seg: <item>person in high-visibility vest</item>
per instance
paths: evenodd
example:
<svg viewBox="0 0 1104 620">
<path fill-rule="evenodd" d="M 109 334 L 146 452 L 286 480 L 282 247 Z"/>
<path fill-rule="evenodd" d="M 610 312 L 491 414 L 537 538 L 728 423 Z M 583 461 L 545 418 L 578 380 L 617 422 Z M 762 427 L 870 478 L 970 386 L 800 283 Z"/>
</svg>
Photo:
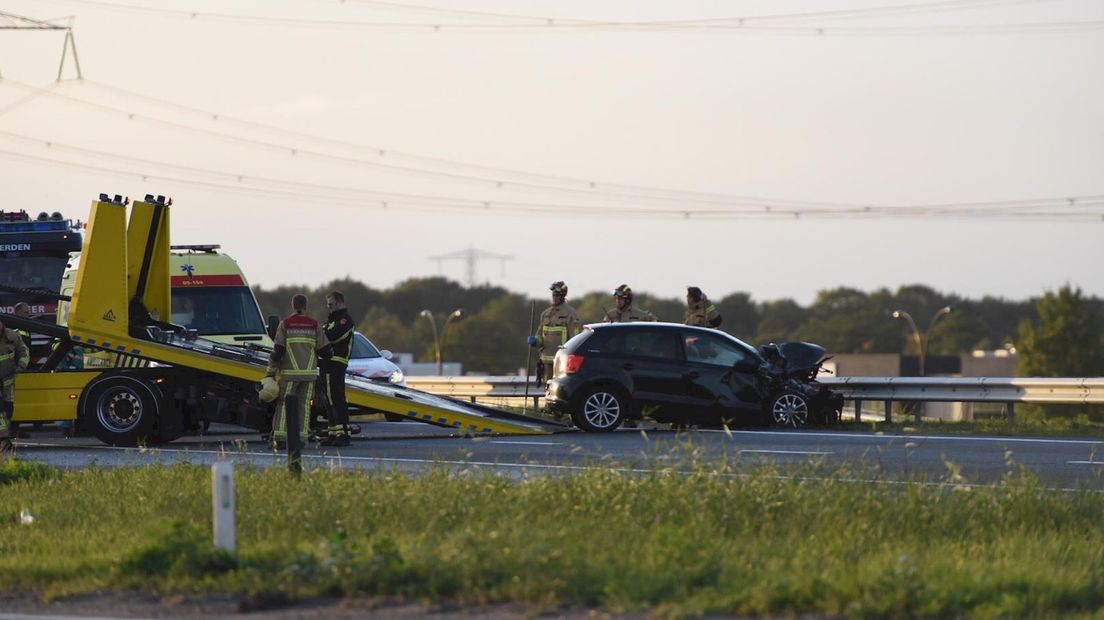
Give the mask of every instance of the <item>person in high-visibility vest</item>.
<svg viewBox="0 0 1104 620">
<path fill-rule="evenodd" d="M 267 368 L 266 377 L 279 377 L 279 398 L 273 426 L 272 441 L 277 447 L 281 440 L 286 441 L 288 453 L 288 467 L 291 472 L 297 474 L 301 472 L 301 446 L 309 440 L 308 420 L 310 401 L 315 381 L 318 377 L 317 359 L 331 357 L 331 348 L 319 322 L 306 314 L 307 300 L 306 295 L 298 294 L 292 298 L 293 313 L 279 323 L 274 340 L 274 348 Z"/>
<path fill-rule="evenodd" d="M 723 320 L 715 306 L 702 291 L 699 287 L 691 286 L 687 288 L 687 309 L 684 315 L 684 325 L 718 328 Z"/>
<path fill-rule="evenodd" d="M 657 317 L 649 311 L 644 309 L 638 309 L 633 307 L 633 290 L 626 284 L 622 284 L 613 291 L 616 307 L 607 311 L 604 318 L 606 322 L 612 323 L 644 321 L 657 321 Z"/>
<path fill-rule="evenodd" d="M 530 345 L 539 348 L 539 358 L 537 368 L 537 379 L 538 383 L 551 376 L 552 366 L 558 348 L 580 332 L 582 323 L 577 311 L 566 302 L 568 287 L 562 280 L 550 284 L 552 305 L 542 312 L 536 334 L 529 339 Z"/>
<path fill-rule="evenodd" d="M 16 371 L 27 369 L 30 359 L 29 350 L 17 330 L 6 328 L 0 321 L 0 457 L 10 454 L 13 449 L 10 434 L 10 421 L 14 414 L 14 388 Z"/>
<path fill-rule="evenodd" d="M 31 319 L 31 306 L 25 302 L 17 302 L 13 309 L 13 314 L 17 317 Z M 19 329 L 18 332 L 29 351 L 32 341 L 30 332 L 23 329 Z"/>
<path fill-rule="evenodd" d="M 332 356 L 328 359 L 320 360 L 319 366 L 329 408 L 329 424 L 326 437 L 321 440 L 322 445 L 341 447 L 348 446 L 350 442 L 348 411 L 345 390 L 345 378 L 352 349 L 355 324 L 345 305 L 345 297 L 341 291 L 332 291 L 326 298 L 327 307 L 330 311 L 326 321 L 323 326 L 324 333 L 332 349 Z"/>
</svg>

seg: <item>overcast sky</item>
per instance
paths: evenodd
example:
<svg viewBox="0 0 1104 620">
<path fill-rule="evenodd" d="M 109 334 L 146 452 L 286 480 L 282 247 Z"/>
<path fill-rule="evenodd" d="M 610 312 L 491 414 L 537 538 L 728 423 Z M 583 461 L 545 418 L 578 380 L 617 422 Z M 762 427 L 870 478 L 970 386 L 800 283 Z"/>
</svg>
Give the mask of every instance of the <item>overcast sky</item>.
<svg viewBox="0 0 1104 620">
<path fill-rule="evenodd" d="M 660 296 L 682 296 L 686 285 L 699 285 L 714 298 L 745 290 L 759 301 L 790 297 L 808 304 L 819 290 L 845 285 L 865 290 L 916 283 L 974 298 L 989 294 L 1022 300 L 1069 283 L 1104 297 L 1104 4 L 1098 0 L 1005 0 L 913 3 L 916 10 L 887 15 L 832 15 L 744 22 L 713 21 L 699 27 L 586 26 L 569 20 L 632 22 L 774 15 L 880 6 L 873 0 L 678 1 L 418 0 L 418 5 L 457 12 L 415 11 L 371 0 L 21 1 L 0 1 L 0 11 L 41 19 L 71 15 L 84 81 L 54 83 L 64 34 L 0 30 L 0 150 L 4 209 L 57 210 L 82 219 L 98 192 L 173 196 L 173 243 L 217 243 L 238 259 L 255 285 L 318 284 L 347 275 L 382 289 L 411 276 L 440 274 L 463 281 L 464 261 L 429 259 L 470 247 L 513 258 L 478 262 L 478 279 L 543 298 L 551 281 L 565 279 L 575 293 L 628 284 Z M 822 216 L 823 209 L 1009 202 L 1078 196 L 1055 217 L 1006 216 L 999 218 L 951 217 L 943 206 L 927 217 Z M 365 23 L 444 24 L 440 29 L 369 27 Z M 1036 24 L 1097 22 L 1038 33 Z M 459 11 L 557 18 L 548 22 Z"/>
</svg>

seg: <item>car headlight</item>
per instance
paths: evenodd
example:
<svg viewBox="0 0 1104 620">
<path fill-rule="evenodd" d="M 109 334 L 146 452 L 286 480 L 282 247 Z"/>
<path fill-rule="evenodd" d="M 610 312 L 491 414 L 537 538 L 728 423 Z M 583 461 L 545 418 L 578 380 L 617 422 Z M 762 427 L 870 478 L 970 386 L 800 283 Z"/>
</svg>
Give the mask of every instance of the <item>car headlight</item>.
<svg viewBox="0 0 1104 620">
<path fill-rule="evenodd" d="M 401 384 L 404 380 L 404 374 L 401 369 L 397 369 L 393 372 L 392 372 L 388 380 L 390 383 L 397 384 Z"/>
</svg>

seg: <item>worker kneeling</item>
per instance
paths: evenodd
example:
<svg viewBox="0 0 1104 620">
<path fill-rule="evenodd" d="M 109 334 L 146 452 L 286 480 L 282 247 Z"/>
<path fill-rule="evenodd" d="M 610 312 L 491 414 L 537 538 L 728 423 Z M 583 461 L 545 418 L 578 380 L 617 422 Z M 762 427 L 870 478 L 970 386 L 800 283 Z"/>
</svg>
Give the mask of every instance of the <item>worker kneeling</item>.
<svg viewBox="0 0 1104 620">
<path fill-rule="evenodd" d="M 288 469 L 297 475 L 302 470 L 301 451 L 309 436 L 309 406 L 315 381 L 318 376 L 316 357 L 327 359 L 331 356 L 331 347 L 318 321 L 306 315 L 307 297 L 298 293 L 292 299 L 293 314 L 283 319 L 278 326 L 266 375 L 269 380 L 279 376 L 277 409 L 273 423 L 272 441 L 276 446 L 282 441 L 286 441 L 288 455 Z M 266 387 L 262 381 L 262 396 L 271 395 L 271 383 Z"/>
</svg>

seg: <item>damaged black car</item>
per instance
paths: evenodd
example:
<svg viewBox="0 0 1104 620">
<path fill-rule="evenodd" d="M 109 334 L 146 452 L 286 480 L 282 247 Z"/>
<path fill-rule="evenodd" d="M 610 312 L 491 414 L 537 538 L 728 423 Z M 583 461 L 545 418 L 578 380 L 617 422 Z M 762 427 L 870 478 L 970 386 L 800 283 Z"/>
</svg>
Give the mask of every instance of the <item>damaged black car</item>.
<svg viewBox="0 0 1104 620">
<path fill-rule="evenodd" d="M 553 412 L 570 415 L 575 425 L 584 431 L 603 432 L 618 429 L 625 421 L 646 418 L 673 425 L 710 427 L 772 425 L 797 429 L 809 424 L 829 424 L 838 421 L 843 399 L 815 381 L 827 356 L 824 348 L 814 344 L 799 342 L 766 345 L 757 349 L 719 330 L 664 323 L 619 323 L 589 325 L 558 351 L 546 393 L 547 406 Z"/>
</svg>

